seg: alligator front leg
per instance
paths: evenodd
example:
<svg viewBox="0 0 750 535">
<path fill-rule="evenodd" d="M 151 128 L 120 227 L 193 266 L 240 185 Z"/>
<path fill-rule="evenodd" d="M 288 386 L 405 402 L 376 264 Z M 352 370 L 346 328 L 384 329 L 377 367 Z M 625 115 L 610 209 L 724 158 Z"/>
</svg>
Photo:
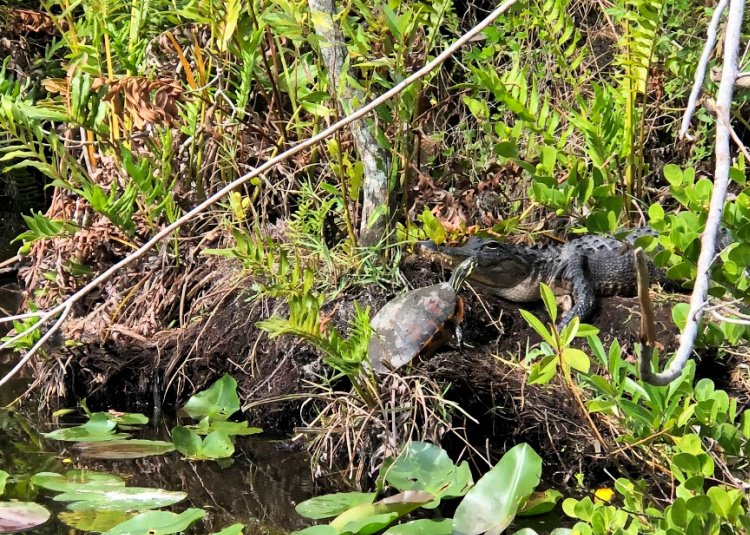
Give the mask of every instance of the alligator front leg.
<svg viewBox="0 0 750 535">
<path fill-rule="evenodd" d="M 586 261 L 585 257 L 580 257 L 571 261 L 565 269 L 563 270 L 561 280 L 563 287 L 567 288 L 572 296 L 574 304 L 563 316 L 559 322 L 558 329 L 562 329 L 566 325 L 577 315 L 583 321 L 589 316 L 593 309 L 595 302 L 595 293 L 593 285 L 586 277 L 585 263 Z"/>
</svg>

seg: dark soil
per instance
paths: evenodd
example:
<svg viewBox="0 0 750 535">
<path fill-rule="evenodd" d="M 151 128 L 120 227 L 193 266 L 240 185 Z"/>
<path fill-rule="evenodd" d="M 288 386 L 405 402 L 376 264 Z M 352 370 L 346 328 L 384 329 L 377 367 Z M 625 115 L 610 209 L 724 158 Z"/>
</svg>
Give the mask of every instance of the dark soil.
<svg viewBox="0 0 750 535">
<path fill-rule="evenodd" d="M 269 432 L 289 434 L 314 407 L 302 404 L 310 390 L 308 381 L 315 381 L 322 368 L 319 356 L 293 336 L 271 340 L 255 326 L 258 321 L 274 314 L 286 314 L 285 308 L 268 299 L 249 303 L 243 291 L 234 289 L 217 298 L 212 311 L 184 328 L 164 330 L 149 340 L 113 325 L 108 341 L 56 349 L 36 373 L 46 378 L 42 390 L 53 405 L 86 397 L 91 410 L 108 409 L 149 411 L 164 404 L 168 412 L 227 372 L 238 380 L 247 419 Z M 593 439 L 589 423 L 559 380 L 545 386 L 527 386 L 527 372 L 516 363 L 541 339 L 521 317 L 518 305 L 497 298 L 477 295 L 469 286 L 463 292 L 466 303 L 463 350 L 447 345 L 433 357 L 415 365 L 412 372 L 428 377 L 444 387 L 446 399 L 458 403 L 478 424 L 459 414 L 454 415 L 454 426 L 463 428 L 472 445 L 485 444 L 490 457 L 521 441 L 529 442 L 558 472 L 555 479 L 562 483 L 578 472 L 612 467 Z M 637 302 L 636 298 L 613 297 L 601 298 L 589 323 L 598 327 L 606 348 L 617 337 L 626 359 L 631 357 L 638 330 Z M 375 288 L 352 290 L 330 306 L 333 324 L 342 327 L 351 315 L 354 301 L 376 310 L 400 291 Z M 401 264 L 404 277 L 414 288 L 445 280 L 447 275 L 436 263 L 411 255 Z M 676 346 L 677 334 L 670 319 L 671 301 L 657 299 L 656 312 L 661 342 L 668 351 Z M 524 304 L 524 308 L 546 320 L 541 302 Z M 460 452 L 463 445 L 446 435 L 446 447 Z M 276 400 L 281 397 L 296 394 L 296 399 Z"/>
</svg>

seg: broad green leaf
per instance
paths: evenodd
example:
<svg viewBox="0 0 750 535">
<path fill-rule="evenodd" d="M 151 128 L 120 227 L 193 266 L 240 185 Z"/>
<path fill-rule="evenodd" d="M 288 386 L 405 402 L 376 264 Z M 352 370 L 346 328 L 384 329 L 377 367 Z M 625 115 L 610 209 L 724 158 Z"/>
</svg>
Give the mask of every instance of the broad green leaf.
<svg viewBox="0 0 750 535">
<path fill-rule="evenodd" d="M 557 318 L 557 305 L 554 293 L 550 287 L 544 283 L 540 283 L 540 293 L 546 309 L 550 318 L 552 323 L 555 323 Z"/>
<path fill-rule="evenodd" d="M 73 447 L 79 451 L 83 457 L 101 459 L 131 459 L 163 454 L 171 452 L 175 450 L 175 445 L 171 442 L 142 439 L 127 439 L 123 440 L 115 440 L 103 442 L 84 442 L 76 444 Z"/>
<path fill-rule="evenodd" d="M 240 409 L 240 404 L 239 397 L 237 393 L 237 383 L 235 379 L 229 375 L 225 375 L 206 390 L 195 395 L 190 398 L 182 410 L 192 418 L 198 420 L 206 416 L 213 421 L 220 421 L 227 420 L 229 417 Z"/>
<path fill-rule="evenodd" d="M 227 527 L 218 532 L 213 533 L 210 535 L 243 535 L 243 529 L 245 528 L 244 524 L 238 523 Z"/>
<path fill-rule="evenodd" d="M 9 476 L 8 472 L 4 471 L 5 470 L 0 470 L 0 496 L 5 493 L 5 488 L 7 480 Z"/>
<path fill-rule="evenodd" d="M 435 497 L 430 493 L 422 491 L 405 491 L 393 496 L 388 497 L 374 503 L 360 504 L 344 512 L 331 521 L 330 525 L 343 533 L 348 531 L 364 534 L 379 531 L 396 519 L 403 516 L 420 507 L 433 501 Z M 374 531 L 366 530 L 362 532 L 362 528 L 369 525 Z"/>
<path fill-rule="evenodd" d="M 684 330 L 685 325 L 687 320 L 687 316 L 689 309 L 689 303 L 678 303 L 673 307 L 672 312 L 672 317 L 675 324 L 680 330 L 680 331 Z"/>
<path fill-rule="evenodd" d="M 588 373 L 590 365 L 589 357 L 582 350 L 568 347 L 563 350 L 562 355 L 563 359 L 571 368 L 583 373 Z"/>
<path fill-rule="evenodd" d="M 563 496 L 562 493 L 554 489 L 550 489 L 540 492 L 534 492 L 524 503 L 521 509 L 518 513 L 518 516 L 531 516 L 543 514 L 551 511 Z"/>
<path fill-rule="evenodd" d="M 204 517 L 206 513 L 201 509 L 191 508 L 179 514 L 163 511 L 150 511 L 142 513 L 127 521 L 118 525 L 103 534 L 105 535 L 169 535 L 179 533 L 187 530 L 190 525 Z"/>
<path fill-rule="evenodd" d="M 175 504 L 187 497 L 186 493 L 179 491 L 169 491 L 153 488 L 127 487 L 110 487 L 108 488 L 77 490 L 60 494 L 54 497 L 54 501 L 71 502 L 68 506 L 68 510 L 77 511 L 96 509 L 101 510 L 113 510 L 130 511 L 154 509 Z"/>
<path fill-rule="evenodd" d="M 549 331 L 542 323 L 542 322 L 531 313 L 525 310 L 521 309 L 520 312 L 522 316 L 533 329 L 549 344 L 554 347 L 554 339 Z"/>
<path fill-rule="evenodd" d="M 557 364 L 558 360 L 556 355 L 549 355 L 544 357 L 532 365 L 529 375 L 528 382 L 530 384 L 539 384 L 541 385 L 549 383 L 555 375 L 557 368 Z"/>
<path fill-rule="evenodd" d="M 213 431 L 218 431 L 230 436 L 247 436 L 262 433 L 263 429 L 256 427 L 250 427 L 247 421 L 238 422 L 224 421 L 219 421 L 209 422 L 208 418 L 204 418 L 197 426 L 185 426 L 189 429 L 199 434 L 207 434 Z"/>
<path fill-rule="evenodd" d="M 42 435 L 46 438 L 64 441 L 87 442 L 104 441 L 127 438 L 128 434 L 114 432 L 116 424 L 113 420 L 109 419 L 106 413 L 94 413 L 88 422 L 79 426 L 59 429 Z"/>
<path fill-rule="evenodd" d="M 312 498 L 298 504 L 295 509 L 298 514 L 307 518 L 316 519 L 321 519 L 336 516 L 353 507 L 365 503 L 372 503 L 376 496 L 376 493 L 346 492 L 348 493 L 340 493 L 330 494 Z"/>
<path fill-rule="evenodd" d="M 339 535 L 340 531 L 329 525 L 316 525 L 300 530 L 294 531 L 289 535 Z"/>
<path fill-rule="evenodd" d="M 68 526 L 84 532 L 95 532 L 100 533 L 108 530 L 118 525 L 135 516 L 138 512 L 129 512 L 113 510 L 108 511 L 91 509 L 93 510 L 75 511 L 62 511 L 57 515 L 59 520 Z"/>
<path fill-rule="evenodd" d="M 520 444 L 507 452 L 502 458 L 488 473 L 484 475 L 466 495 L 456 510 L 453 521 L 453 535 L 477 535 L 484 533 L 495 535 L 503 532 L 512 521 L 516 514 L 520 505 L 528 498 L 539 483 L 541 474 L 542 463 L 541 459 L 528 444 Z"/>
<path fill-rule="evenodd" d="M 452 535 L 452 519 L 446 518 L 441 520 L 425 519 L 421 519 L 399 524 L 388 529 L 383 535 Z"/>
<path fill-rule="evenodd" d="M 437 498 L 430 508 L 437 506 L 440 498 L 460 496 L 464 495 L 470 487 L 472 483 L 471 473 L 466 462 L 457 467 L 442 448 L 425 442 L 416 441 L 411 443 L 395 461 L 385 469 L 385 479 L 389 485 L 403 491 L 410 490 L 427 492 Z"/>
<path fill-rule="evenodd" d="M 78 490 L 99 489 L 104 489 L 114 487 L 125 487 L 126 483 L 122 478 L 114 474 L 82 470 L 71 470 L 62 475 L 57 473 L 47 472 L 40 472 L 31 477 L 30 482 L 39 487 L 57 492 L 74 492 Z"/>
<path fill-rule="evenodd" d="M 173 442 L 177 450 L 182 454 L 188 457 L 192 457 L 196 456 L 200 453 L 202 445 L 202 440 L 199 435 L 182 426 L 177 426 L 172 429 L 171 433 Z"/>
</svg>

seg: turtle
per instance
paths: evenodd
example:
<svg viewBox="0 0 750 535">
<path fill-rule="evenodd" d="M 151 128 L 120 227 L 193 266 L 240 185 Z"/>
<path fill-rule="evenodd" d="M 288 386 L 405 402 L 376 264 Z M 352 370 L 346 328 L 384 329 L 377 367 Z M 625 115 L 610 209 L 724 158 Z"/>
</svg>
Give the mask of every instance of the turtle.
<svg viewBox="0 0 750 535">
<path fill-rule="evenodd" d="M 394 370 L 408 363 L 417 355 L 430 356 L 455 334 L 460 347 L 461 341 L 460 323 L 463 317 L 463 301 L 457 294 L 466 278 L 470 275 L 476 264 L 476 259 L 470 256 L 454 270 L 448 281 L 406 292 L 389 301 L 375 316 L 371 322 L 372 333 L 368 350 L 372 370 L 379 374 Z"/>
</svg>

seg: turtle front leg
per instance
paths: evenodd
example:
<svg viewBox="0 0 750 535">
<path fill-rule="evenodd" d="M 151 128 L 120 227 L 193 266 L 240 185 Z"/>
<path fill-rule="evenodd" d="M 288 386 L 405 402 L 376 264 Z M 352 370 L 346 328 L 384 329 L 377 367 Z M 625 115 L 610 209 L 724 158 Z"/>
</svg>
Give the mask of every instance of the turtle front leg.
<svg viewBox="0 0 750 535">
<path fill-rule="evenodd" d="M 592 284 L 586 277 L 586 272 L 584 268 L 585 262 L 585 257 L 581 257 L 571 262 L 563 272 L 562 277 L 562 281 L 565 287 L 569 288 L 571 294 L 573 298 L 574 304 L 562 317 L 558 325 L 558 329 L 563 329 L 576 315 L 583 321 L 588 317 L 594 308 L 595 300 L 595 292 Z"/>
</svg>

